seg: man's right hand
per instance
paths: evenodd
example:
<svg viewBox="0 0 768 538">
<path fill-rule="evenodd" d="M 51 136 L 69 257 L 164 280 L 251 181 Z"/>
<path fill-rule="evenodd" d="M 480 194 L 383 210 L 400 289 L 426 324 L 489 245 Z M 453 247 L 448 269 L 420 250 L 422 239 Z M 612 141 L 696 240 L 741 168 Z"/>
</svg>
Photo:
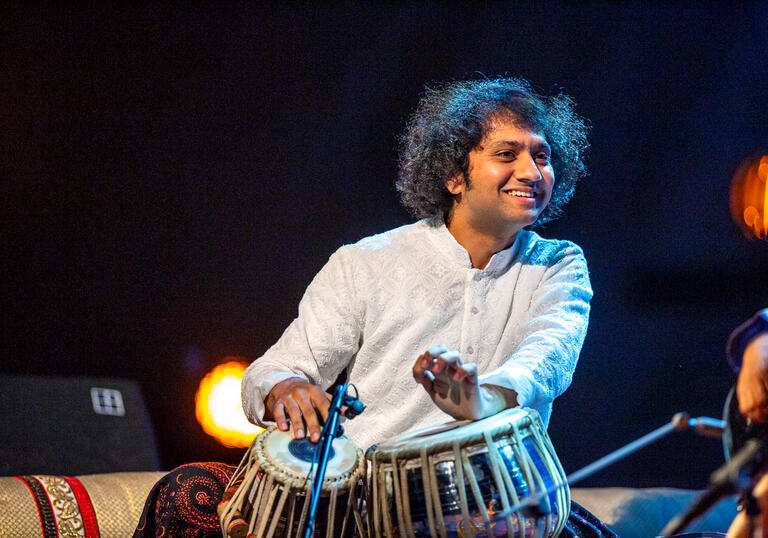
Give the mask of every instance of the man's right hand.
<svg viewBox="0 0 768 538">
<path fill-rule="evenodd" d="M 321 387 L 312 384 L 301 378 L 288 378 L 275 385 L 267 396 L 265 403 L 265 420 L 273 419 L 280 431 L 289 431 L 288 419 L 291 422 L 294 439 L 303 439 L 305 434 L 305 427 L 311 441 L 316 442 L 320 439 L 321 428 L 317 415 L 318 411 L 324 422 L 327 418 L 330 406 L 331 398 Z"/>
</svg>

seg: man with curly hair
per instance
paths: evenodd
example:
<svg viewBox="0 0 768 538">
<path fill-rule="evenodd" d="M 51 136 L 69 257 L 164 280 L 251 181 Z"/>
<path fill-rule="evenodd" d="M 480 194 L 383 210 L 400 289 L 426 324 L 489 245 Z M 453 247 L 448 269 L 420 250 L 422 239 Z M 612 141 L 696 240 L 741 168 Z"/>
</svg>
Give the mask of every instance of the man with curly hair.
<svg viewBox="0 0 768 538">
<path fill-rule="evenodd" d="M 545 240 L 529 229 L 557 217 L 572 194 L 577 180 L 585 174 L 586 127 L 568 96 L 541 97 L 524 80 L 511 78 L 455 82 L 424 93 L 403 137 L 397 186 L 405 206 L 421 221 L 340 248 L 310 284 L 299 306 L 299 314 L 276 344 L 248 368 L 242 386 L 244 409 L 249 418 L 262 426 L 274 421 L 281 430 L 317 441 L 330 403 L 326 391 L 341 373 L 355 384 L 368 409 L 364 417 L 345 426 L 348 437 L 365 447 L 408 430 L 456 419 L 480 419 L 517 405 L 536 408 L 547 425 L 553 400 L 569 386 L 586 331 L 591 291 L 586 263 L 579 247 L 567 241 Z"/>
<path fill-rule="evenodd" d="M 583 163 L 587 129 L 568 96 L 542 97 L 522 79 L 503 78 L 452 83 L 425 91 L 402 139 L 398 187 L 403 203 L 420 221 L 341 247 L 314 278 L 299 305 L 299 313 L 275 345 L 249 366 L 242 383 L 243 408 L 250 420 L 265 427 L 274 421 L 279 429 L 316 442 L 329 409 L 329 389 L 341 375 L 355 384 L 367 408 L 363 417 L 345 424 L 345 434 L 363 449 L 408 430 L 458 419 L 480 419 L 514 406 L 533 407 L 547 425 L 553 400 L 569 386 L 585 335 L 592 292 L 581 248 L 569 242 L 544 239 L 529 229 L 557 217 L 585 171 Z M 181 467 L 161 480 L 150 495 L 136 537 L 165 531 L 192 536 L 212 536 L 219 532 L 214 509 L 232 469 L 220 465 L 201 464 Z M 206 490 L 209 503 L 187 502 L 185 485 L 203 477 L 208 485 L 220 482 L 222 491 Z M 582 536 L 613 535 L 585 512 L 571 516 Z"/>
</svg>

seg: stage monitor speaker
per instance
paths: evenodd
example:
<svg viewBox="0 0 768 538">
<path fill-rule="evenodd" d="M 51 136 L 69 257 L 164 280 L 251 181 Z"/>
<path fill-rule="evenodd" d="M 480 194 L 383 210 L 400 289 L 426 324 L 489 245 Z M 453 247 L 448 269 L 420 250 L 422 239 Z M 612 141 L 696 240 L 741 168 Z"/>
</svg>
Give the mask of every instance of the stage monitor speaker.
<svg viewBox="0 0 768 538">
<path fill-rule="evenodd" d="M 48 474 L 77 475 L 98 473 L 159 470 L 159 461 L 154 433 L 138 383 L 130 380 L 106 378 L 22 376 L 2 375 L 0 379 L 0 475 Z"/>
</svg>

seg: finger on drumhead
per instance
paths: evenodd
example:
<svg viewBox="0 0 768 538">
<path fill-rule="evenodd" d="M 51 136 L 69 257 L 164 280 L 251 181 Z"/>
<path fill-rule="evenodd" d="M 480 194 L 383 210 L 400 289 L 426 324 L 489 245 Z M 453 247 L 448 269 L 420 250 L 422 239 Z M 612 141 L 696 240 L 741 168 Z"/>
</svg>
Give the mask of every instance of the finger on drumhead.
<svg viewBox="0 0 768 538">
<path fill-rule="evenodd" d="M 288 423 L 286 419 L 284 407 L 282 403 L 276 403 L 273 410 L 273 415 L 277 426 L 279 430 L 284 432 L 288 430 Z"/>
<path fill-rule="evenodd" d="M 302 413 L 304 422 L 307 428 L 307 434 L 312 442 L 319 440 L 321 430 L 315 409 L 308 395 L 304 395 L 297 400 Z"/>
<path fill-rule="evenodd" d="M 288 413 L 293 431 L 294 439 L 301 439 L 304 437 L 303 422 L 301 411 L 297 403 L 293 399 L 286 401 L 284 405 L 285 409 Z"/>
</svg>

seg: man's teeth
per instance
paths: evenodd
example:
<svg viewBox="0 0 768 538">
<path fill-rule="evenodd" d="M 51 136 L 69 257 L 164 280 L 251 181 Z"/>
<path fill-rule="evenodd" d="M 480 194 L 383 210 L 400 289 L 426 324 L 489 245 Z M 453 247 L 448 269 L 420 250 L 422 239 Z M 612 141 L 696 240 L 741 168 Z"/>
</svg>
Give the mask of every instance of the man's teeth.
<svg viewBox="0 0 768 538">
<path fill-rule="evenodd" d="M 513 191 L 506 191 L 509 195 L 517 197 L 534 198 L 535 196 L 533 192 L 528 192 L 512 190 Z"/>
</svg>

